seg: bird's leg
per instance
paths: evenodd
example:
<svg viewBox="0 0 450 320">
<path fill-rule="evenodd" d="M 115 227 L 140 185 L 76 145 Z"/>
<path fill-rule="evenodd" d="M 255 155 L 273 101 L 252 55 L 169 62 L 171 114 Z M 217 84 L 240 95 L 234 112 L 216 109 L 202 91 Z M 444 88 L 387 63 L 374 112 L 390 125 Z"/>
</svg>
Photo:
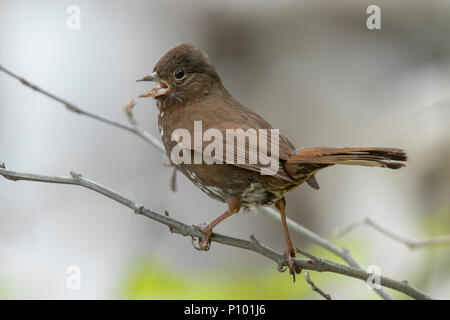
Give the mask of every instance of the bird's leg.
<svg viewBox="0 0 450 320">
<path fill-rule="evenodd" d="M 279 210 L 281 217 L 282 222 L 285 235 L 285 248 L 284 255 L 288 264 L 290 272 L 293 276 L 293 280 L 295 283 L 295 274 L 301 272 L 300 268 L 295 266 L 293 258 L 295 258 L 295 250 L 292 244 L 290 237 L 286 220 L 285 210 L 285 206 L 286 202 L 284 197 L 278 201 L 274 206 Z"/>
<path fill-rule="evenodd" d="M 208 224 L 204 225 L 199 225 L 193 226 L 204 233 L 202 239 L 199 239 L 199 246 L 197 249 L 205 251 L 209 250 L 212 233 L 212 229 L 219 223 L 235 213 L 239 212 L 241 206 L 241 202 L 238 197 L 232 196 L 227 199 L 228 210 L 212 221 Z"/>
</svg>

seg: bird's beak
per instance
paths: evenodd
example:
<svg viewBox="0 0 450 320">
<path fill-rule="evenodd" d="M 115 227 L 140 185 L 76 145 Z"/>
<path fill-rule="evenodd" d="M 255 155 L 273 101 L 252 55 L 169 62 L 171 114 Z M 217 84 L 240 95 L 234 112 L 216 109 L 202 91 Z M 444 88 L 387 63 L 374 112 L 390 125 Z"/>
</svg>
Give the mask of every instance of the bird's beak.
<svg viewBox="0 0 450 320">
<path fill-rule="evenodd" d="M 158 73 L 155 71 L 149 75 L 145 76 L 140 79 L 136 80 L 136 82 L 147 81 L 149 81 L 156 82 L 160 80 Z"/>
<path fill-rule="evenodd" d="M 143 98 L 147 97 L 151 97 L 155 98 L 159 96 L 164 95 L 168 92 L 170 88 L 168 84 L 162 79 L 160 77 L 156 71 L 148 75 L 143 77 L 143 78 L 136 80 L 137 82 L 146 81 L 156 82 L 158 83 L 158 87 L 156 87 L 145 93 L 140 95 L 139 97 Z"/>
</svg>

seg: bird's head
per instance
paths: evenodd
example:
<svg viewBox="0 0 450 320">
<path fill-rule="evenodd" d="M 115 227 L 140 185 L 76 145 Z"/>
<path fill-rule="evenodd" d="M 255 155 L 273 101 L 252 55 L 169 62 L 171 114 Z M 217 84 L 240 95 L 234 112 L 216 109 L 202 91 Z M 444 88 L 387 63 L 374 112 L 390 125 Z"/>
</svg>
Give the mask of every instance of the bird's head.
<svg viewBox="0 0 450 320">
<path fill-rule="evenodd" d="M 136 81 L 149 81 L 156 82 L 158 86 L 143 94 L 139 97 L 152 97 L 158 100 L 167 103 L 186 103 L 201 98 L 210 93 L 213 88 L 222 86 L 220 78 L 215 70 L 214 66 L 210 62 L 208 57 L 202 50 L 191 44 L 182 44 L 167 52 L 157 63 L 154 68 L 152 73 Z"/>
</svg>

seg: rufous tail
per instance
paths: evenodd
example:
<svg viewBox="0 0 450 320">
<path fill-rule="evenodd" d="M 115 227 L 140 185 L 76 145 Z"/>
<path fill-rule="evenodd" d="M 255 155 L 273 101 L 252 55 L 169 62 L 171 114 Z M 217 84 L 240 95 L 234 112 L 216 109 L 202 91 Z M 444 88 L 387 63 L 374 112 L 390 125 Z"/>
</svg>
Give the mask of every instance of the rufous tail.
<svg viewBox="0 0 450 320">
<path fill-rule="evenodd" d="M 380 167 L 384 167 L 392 169 L 397 169 L 405 166 L 402 162 L 407 160 L 406 152 L 404 150 L 391 148 L 306 148 L 298 150 L 298 152 L 287 160 L 287 164 L 309 164 L 322 166 L 326 166 L 335 164 L 358 165 Z"/>
</svg>

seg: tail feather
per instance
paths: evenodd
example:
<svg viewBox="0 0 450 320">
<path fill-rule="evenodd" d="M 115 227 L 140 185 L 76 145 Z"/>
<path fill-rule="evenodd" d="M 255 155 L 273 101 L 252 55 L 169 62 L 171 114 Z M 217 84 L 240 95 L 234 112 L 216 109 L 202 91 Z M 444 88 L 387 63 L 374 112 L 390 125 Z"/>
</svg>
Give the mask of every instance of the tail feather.
<svg viewBox="0 0 450 320">
<path fill-rule="evenodd" d="M 287 164 L 312 164 L 322 166 L 327 166 L 335 164 L 357 165 L 381 167 L 384 167 L 392 169 L 397 169 L 405 166 L 401 162 L 407 160 L 406 152 L 404 150 L 391 148 L 306 148 L 298 151 L 297 154 L 291 157 L 287 160 Z"/>
</svg>

